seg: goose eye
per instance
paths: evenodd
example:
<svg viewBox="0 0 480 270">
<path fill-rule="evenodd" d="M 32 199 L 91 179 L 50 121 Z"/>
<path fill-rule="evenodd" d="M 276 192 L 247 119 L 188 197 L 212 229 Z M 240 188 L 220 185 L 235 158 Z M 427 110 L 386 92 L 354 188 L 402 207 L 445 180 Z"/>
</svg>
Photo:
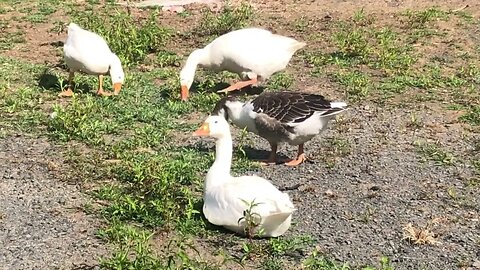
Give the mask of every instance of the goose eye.
<svg viewBox="0 0 480 270">
<path fill-rule="evenodd" d="M 218 120 L 214 121 L 214 124 L 217 124 L 218 122 Z"/>
</svg>

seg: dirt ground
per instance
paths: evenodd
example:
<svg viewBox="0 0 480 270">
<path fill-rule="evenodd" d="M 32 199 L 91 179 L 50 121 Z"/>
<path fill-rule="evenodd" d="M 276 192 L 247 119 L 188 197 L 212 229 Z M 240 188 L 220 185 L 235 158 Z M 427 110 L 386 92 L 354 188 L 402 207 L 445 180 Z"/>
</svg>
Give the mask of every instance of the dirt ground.
<svg viewBox="0 0 480 270">
<path fill-rule="evenodd" d="M 429 162 L 421 162 L 413 144 L 417 141 L 435 142 L 454 153 L 468 153 L 475 150 L 472 145 L 480 140 L 478 132 L 468 132 L 455 113 L 445 111 L 437 104 L 425 102 L 403 108 L 383 106 L 369 102 L 357 104 L 348 111 L 321 136 L 306 144 L 306 150 L 313 161 L 298 167 L 270 166 L 251 172 L 270 179 L 280 187 L 290 187 L 295 183 L 301 184 L 289 192 L 298 209 L 294 216 L 295 223 L 288 235 L 310 234 L 316 238 L 318 250 L 340 261 L 347 261 L 356 266 L 377 265 L 380 257 L 385 256 L 391 259 L 396 269 L 480 269 L 480 197 L 477 189 L 466 186 L 465 181 L 474 175 L 469 165 L 442 166 Z M 99 223 L 80 209 L 89 200 L 77 187 L 62 181 L 54 171 L 62 159 L 57 149 L 44 139 L 10 135 L 0 140 L 0 241 L 3 248 L 0 252 L 0 268 L 9 265 L 6 269 L 95 269 L 98 257 L 107 253 L 106 249 L 94 235 Z M 440 1 L 436 0 L 344 1 L 340 0 L 306 1 L 287 0 L 279 1 L 250 1 L 260 18 L 269 18 L 256 24 L 302 39 L 286 27 L 288 23 L 303 16 L 317 21 L 329 17 L 346 18 L 362 8 L 379 21 L 392 19 L 393 14 L 406 9 L 418 9 L 435 6 L 451 10 L 464 7 L 475 17 L 480 16 L 480 2 L 473 0 Z M 16 26 L 26 29 L 26 42 L 1 54 L 51 66 L 62 62 L 59 43 L 65 39 L 65 33 L 55 34 L 47 31 L 52 27 L 46 24 L 35 28 L 25 25 Z M 288 70 L 297 75 L 292 88 L 314 93 L 321 87 L 323 93 L 331 98 L 341 99 L 343 94 L 328 82 L 303 74 L 295 58 Z M 413 245 L 404 239 L 405 227 L 410 223 L 417 228 L 427 228 L 433 232 L 438 243 L 431 245 Z M 335 158 L 333 165 L 327 164 L 329 150 L 325 140 L 344 139 L 349 145 L 349 154 Z M 189 27 L 188 20 L 166 13 L 160 20 L 175 23 L 179 30 Z M 254 136 L 250 136 L 256 149 L 268 150 L 268 144 Z M 422 124 L 419 128 L 408 127 L 413 111 Z M 281 147 L 282 155 L 295 156 L 294 147 Z M 0 14 L 0 18 L 7 19 L 12 14 Z M 54 18 L 62 18 L 63 14 L 53 14 Z M 196 143 L 196 139 L 190 139 L 188 143 Z M 7 228 L 4 224 L 16 224 Z M 259 152 L 266 157 L 268 152 Z M 186 54 L 186 46 L 181 49 Z"/>
</svg>

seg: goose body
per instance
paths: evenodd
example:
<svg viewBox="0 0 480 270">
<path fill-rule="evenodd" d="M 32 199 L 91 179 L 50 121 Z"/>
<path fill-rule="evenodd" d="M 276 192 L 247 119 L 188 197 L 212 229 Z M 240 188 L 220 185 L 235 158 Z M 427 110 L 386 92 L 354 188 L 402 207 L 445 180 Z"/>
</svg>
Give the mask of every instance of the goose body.
<svg viewBox="0 0 480 270">
<path fill-rule="evenodd" d="M 112 52 L 104 39 L 97 34 L 84 29 L 74 23 L 70 23 L 68 27 L 68 34 L 66 42 L 64 44 L 64 56 L 65 62 L 68 67 L 70 72 L 69 77 L 69 87 L 67 91 L 61 93 L 62 96 L 68 96 L 72 95 L 71 86 L 75 72 L 82 72 L 87 74 L 99 76 L 99 88 L 97 93 L 101 95 L 110 95 L 103 91 L 103 75 L 110 74 L 115 93 L 118 94 L 124 81 L 124 74 L 120 59 Z"/>
<path fill-rule="evenodd" d="M 222 116 L 210 116 L 194 134 L 198 136 L 210 136 L 216 139 L 216 151 L 215 160 L 207 174 L 204 189 L 204 198 L 203 213 L 210 223 L 223 227 L 242 235 L 261 232 L 261 237 L 278 237 L 287 231 L 291 223 L 291 216 L 295 209 L 288 195 L 278 190 L 269 180 L 256 176 L 250 176 L 232 177 L 230 172 L 232 157 L 232 140 L 228 123 Z M 252 217 L 258 225 L 250 233 L 245 230 L 246 225 L 245 212 L 252 203 L 256 205 L 251 208 Z"/>
<path fill-rule="evenodd" d="M 267 30 L 258 28 L 246 28 L 227 33 L 217 38 L 203 48 L 195 50 L 190 54 L 183 69 L 180 71 L 180 79 L 182 87 L 182 100 L 188 99 L 188 91 L 192 84 L 194 79 L 195 72 L 198 66 L 215 71 L 221 71 L 226 70 L 238 74 L 243 81 L 235 84 L 221 91 L 227 92 L 238 89 L 266 80 L 273 74 L 286 68 L 291 58 L 295 52 L 305 46 L 306 44 L 289 37 L 274 34 Z"/>
<path fill-rule="evenodd" d="M 303 152 L 303 145 L 324 130 L 327 126 L 329 121 L 337 114 L 346 110 L 347 104 L 343 102 L 330 102 L 320 95 L 295 92 L 265 92 L 257 97 L 246 102 L 240 101 L 236 96 L 229 96 L 225 97 L 218 102 L 211 115 L 220 115 L 230 120 L 238 127 L 254 133 L 266 139 L 272 147 L 272 151 L 268 162 L 272 163 L 276 161 L 276 155 L 277 145 L 283 141 L 291 145 L 298 145 L 299 149 L 297 158 L 286 165 L 297 165 L 305 159 Z"/>
</svg>

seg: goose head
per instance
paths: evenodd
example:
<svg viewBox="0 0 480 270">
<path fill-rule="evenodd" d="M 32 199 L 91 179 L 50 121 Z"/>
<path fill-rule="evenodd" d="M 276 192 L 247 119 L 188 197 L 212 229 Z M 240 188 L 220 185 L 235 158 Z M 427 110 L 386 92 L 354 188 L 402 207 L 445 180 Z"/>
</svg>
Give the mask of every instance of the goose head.
<svg viewBox="0 0 480 270">
<path fill-rule="evenodd" d="M 192 52 L 187 59 L 185 66 L 182 69 L 180 73 L 181 95 L 181 101 L 187 101 L 189 94 L 189 89 L 193 83 L 196 70 L 198 65 L 205 64 L 207 59 L 205 49 L 197 49 Z"/>
<path fill-rule="evenodd" d="M 116 55 L 112 53 L 110 68 L 110 75 L 112 80 L 112 84 L 114 89 L 114 92 L 118 94 L 124 82 L 125 77 L 121 62 L 117 55 Z"/>
<path fill-rule="evenodd" d="M 233 95 L 229 95 L 229 96 L 224 97 L 218 101 L 211 114 L 224 117 L 227 120 L 231 119 L 234 120 L 239 119 L 241 116 L 243 107 L 245 104 L 245 102 L 241 101 L 238 97 Z"/>
<path fill-rule="evenodd" d="M 195 136 L 207 136 L 212 137 L 216 139 L 221 139 L 225 137 L 230 135 L 230 130 L 229 125 L 223 116 L 210 115 L 204 122 L 193 134 Z"/>
</svg>

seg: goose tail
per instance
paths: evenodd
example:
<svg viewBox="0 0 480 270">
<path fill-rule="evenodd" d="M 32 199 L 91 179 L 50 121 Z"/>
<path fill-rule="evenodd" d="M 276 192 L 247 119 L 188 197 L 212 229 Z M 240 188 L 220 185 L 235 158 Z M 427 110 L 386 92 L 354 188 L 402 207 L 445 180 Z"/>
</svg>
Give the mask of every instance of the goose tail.
<svg viewBox="0 0 480 270">
<path fill-rule="evenodd" d="M 331 108 L 345 109 L 347 108 L 347 104 L 344 102 L 331 102 L 330 104 Z"/>
<path fill-rule="evenodd" d="M 68 26 L 68 31 L 73 31 L 81 29 L 82 28 L 75 23 L 71 22 Z"/>
<path fill-rule="evenodd" d="M 291 46 L 291 50 L 294 52 L 296 52 L 296 51 L 301 49 L 306 46 L 306 43 L 305 42 L 301 42 L 295 41 L 295 43 Z"/>
</svg>

